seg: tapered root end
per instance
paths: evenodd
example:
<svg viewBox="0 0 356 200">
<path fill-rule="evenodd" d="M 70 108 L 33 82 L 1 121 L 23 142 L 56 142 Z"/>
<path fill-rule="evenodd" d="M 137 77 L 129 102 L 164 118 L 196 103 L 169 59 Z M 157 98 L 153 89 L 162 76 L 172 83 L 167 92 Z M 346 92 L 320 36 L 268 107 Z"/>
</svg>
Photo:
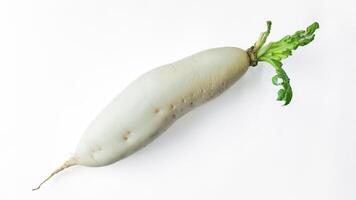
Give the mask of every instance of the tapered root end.
<svg viewBox="0 0 356 200">
<path fill-rule="evenodd" d="M 34 191 L 40 189 L 41 186 L 50 179 L 56 174 L 64 170 L 65 169 L 66 169 L 77 164 L 76 161 L 77 160 L 73 157 L 72 157 L 69 159 L 65 162 L 64 162 L 62 166 L 61 166 L 50 174 L 45 180 L 38 185 L 38 187 L 32 189 L 32 191 Z"/>
</svg>

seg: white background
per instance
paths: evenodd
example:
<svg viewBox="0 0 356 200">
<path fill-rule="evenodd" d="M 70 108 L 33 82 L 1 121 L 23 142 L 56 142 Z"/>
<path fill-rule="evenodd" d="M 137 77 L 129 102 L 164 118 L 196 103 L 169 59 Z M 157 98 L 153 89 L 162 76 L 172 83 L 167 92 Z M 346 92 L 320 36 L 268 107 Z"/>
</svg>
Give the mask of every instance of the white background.
<svg viewBox="0 0 356 200">
<path fill-rule="evenodd" d="M 355 55 L 356 31 L 356 5 L 353 0 L 325 1 L 300 0 L 296 1 L 202 0 L 101 1 L 87 0 L 1 0 L 0 5 L 0 98 L 1 133 L 0 199 L 107 199 L 154 200 L 167 199 L 282 200 L 347 200 L 356 199 L 356 133 L 355 129 L 356 75 Z M 183 117 L 164 134 L 150 145 L 132 156 L 113 165 L 101 168 L 73 167 L 58 175 L 36 192 L 30 190 L 73 153 L 78 140 L 89 123 L 104 106 L 129 83 L 141 74 L 157 66 L 171 62 L 204 49 L 222 46 L 250 47 L 263 30 L 267 19 L 274 21 L 270 41 L 304 28 L 316 20 L 321 26 L 314 42 L 297 50 L 293 56 L 284 61 L 284 66 L 290 77 L 294 92 L 294 98 L 291 104 L 285 108 L 275 100 L 277 88 L 270 83 L 274 72 L 271 66 L 261 63 L 255 68 L 251 68 L 241 80 L 220 97 Z"/>
</svg>

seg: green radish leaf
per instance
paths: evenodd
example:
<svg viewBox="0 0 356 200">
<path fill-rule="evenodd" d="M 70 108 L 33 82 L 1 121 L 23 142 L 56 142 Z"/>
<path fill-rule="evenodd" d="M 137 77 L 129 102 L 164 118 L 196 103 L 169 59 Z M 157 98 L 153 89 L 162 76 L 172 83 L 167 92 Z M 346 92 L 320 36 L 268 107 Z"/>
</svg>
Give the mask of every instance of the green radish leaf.
<svg viewBox="0 0 356 200">
<path fill-rule="evenodd" d="M 297 31 L 292 35 L 288 35 L 284 37 L 278 41 L 274 42 L 264 45 L 267 36 L 269 35 L 271 26 L 271 22 L 269 20 L 267 23 L 267 32 L 262 33 L 263 37 L 259 37 L 264 40 L 259 39 L 255 44 L 258 44 L 258 48 L 256 48 L 257 60 L 266 62 L 272 65 L 276 71 L 276 75 L 272 77 L 272 83 L 277 86 L 281 86 L 283 88 L 278 91 L 277 98 L 278 101 L 284 101 L 284 105 L 288 105 L 292 99 L 293 95 L 292 89 L 290 85 L 290 80 L 288 76 L 282 67 L 282 63 L 281 60 L 286 58 L 291 55 L 293 50 L 295 50 L 300 46 L 304 46 L 308 44 L 313 41 L 315 36 L 314 32 L 319 28 L 319 23 L 315 22 L 309 26 L 306 30 Z"/>
<path fill-rule="evenodd" d="M 277 96 L 277 100 L 279 101 L 283 101 L 285 102 L 284 105 L 288 105 L 290 102 L 292 98 L 293 94 L 292 89 L 290 85 L 290 80 L 288 76 L 282 67 L 282 63 L 280 61 L 266 58 L 265 57 L 263 61 L 267 62 L 272 65 L 275 69 L 276 73 L 276 75 L 272 77 L 272 83 L 277 86 L 282 86 L 282 89 L 279 90 Z"/>
</svg>

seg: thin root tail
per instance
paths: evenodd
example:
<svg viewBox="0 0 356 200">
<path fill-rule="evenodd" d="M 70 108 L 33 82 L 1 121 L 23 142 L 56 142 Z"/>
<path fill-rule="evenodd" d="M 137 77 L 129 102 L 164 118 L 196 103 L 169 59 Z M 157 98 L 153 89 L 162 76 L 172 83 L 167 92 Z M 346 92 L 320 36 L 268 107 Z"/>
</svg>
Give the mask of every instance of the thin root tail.
<svg viewBox="0 0 356 200">
<path fill-rule="evenodd" d="M 31 190 L 34 191 L 40 189 L 41 186 L 56 174 L 72 166 L 76 165 L 76 159 L 73 157 L 72 157 L 69 159 L 65 162 L 64 162 L 62 166 L 61 166 L 50 174 L 45 180 L 38 185 L 39 186 Z"/>
</svg>

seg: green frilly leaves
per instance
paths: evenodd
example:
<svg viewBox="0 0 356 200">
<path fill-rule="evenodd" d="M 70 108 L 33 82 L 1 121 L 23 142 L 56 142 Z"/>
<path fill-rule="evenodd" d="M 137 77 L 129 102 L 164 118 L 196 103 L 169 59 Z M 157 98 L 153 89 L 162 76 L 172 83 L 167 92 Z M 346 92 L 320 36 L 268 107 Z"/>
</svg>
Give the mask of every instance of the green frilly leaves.
<svg viewBox="0 0 356 200">
<path fill-rule="evenodd" d="M 267 23 L 267 31 L 262 33 L 261 34 L 259 40 L 255 43 L 253 51 L 256 53 L 257 61 L 263 61 L 268 63 L 272 65 L 276 71 L 276 75 L 272 77 L 272 83 L 277 86 L 281 86 L 281 88 L 278 92 L 277 101 L 284 101 L 284 105 L 288 105 L 292 98 L 293 94 L 292 89 L 290 85 L 290 80 L 288 76 L 282 67 L 282 63 L 281 60 L 286 58 L 291 55 L 293 50 L 296 50 L 299 46 L 303 46 L 308 44 L 313 41 L 315 36 L 314 33 L 319 27 L 319 23 L 315 22 L 309 26 L 306 30 L 297 31 L 292 35 L 288 35 L 284 37 L 280 40 L 275 42 L 271 42 L 265 46 L 264 44 L 270 32 L 271 27 L 271 23 L 269 20 Z"/>
</svg>

